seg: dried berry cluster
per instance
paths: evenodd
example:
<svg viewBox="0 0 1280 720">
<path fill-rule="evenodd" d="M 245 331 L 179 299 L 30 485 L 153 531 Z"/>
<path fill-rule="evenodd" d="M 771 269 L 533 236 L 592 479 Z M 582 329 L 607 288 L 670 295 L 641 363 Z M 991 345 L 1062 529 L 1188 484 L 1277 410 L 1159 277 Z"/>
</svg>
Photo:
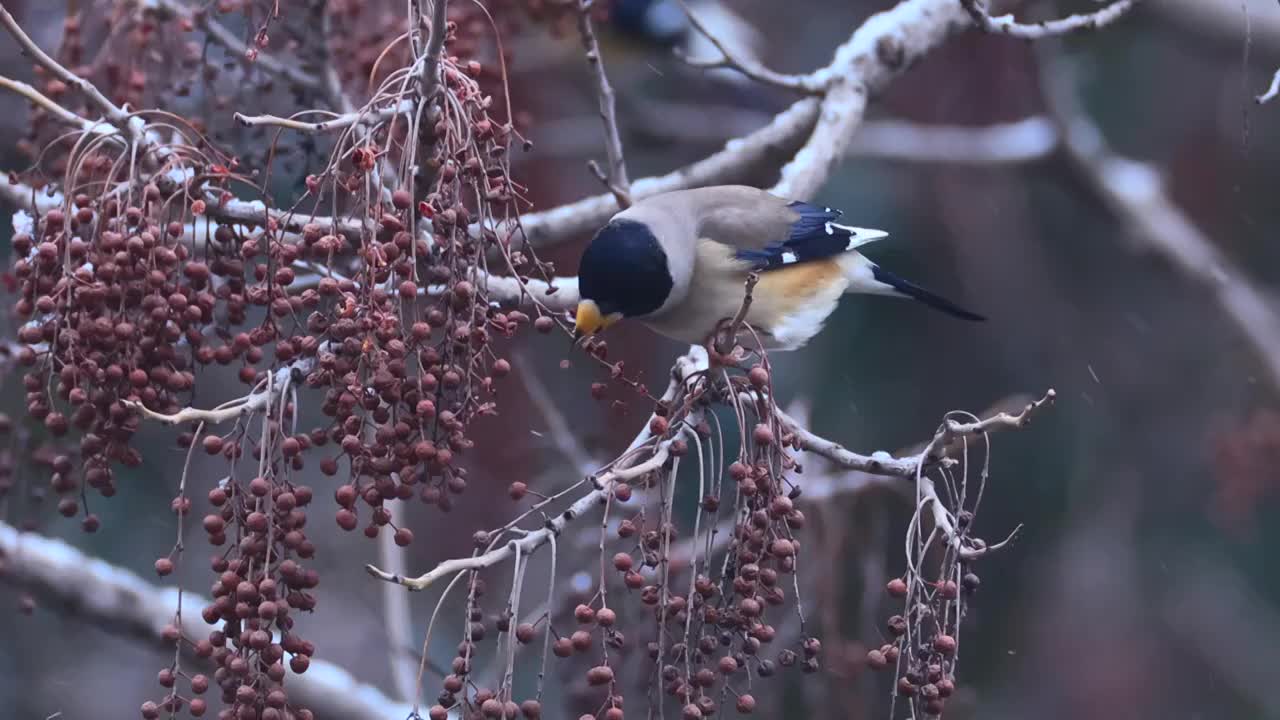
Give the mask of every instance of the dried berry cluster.
<svg viewBox="0 0 1280 720">
<path fill-rule="evenodd" d="M 116 493 L 116 465 L 139 465 L 143 457 L 130 442 L 142 419 L 135 407 L 162 414 L 176 413 L 193 399 L 197 372 L 209 365 L 239 365 L 241 379 L 257 388 L 250 397 L 277 397 L 259 378 L 259 368 L 315 356 L 320 338 L 299 336 L 275 321 L 320 300 L 289 295 L 281 256 L 289 251 L 279 244 L 264 262 L 253 263 L 252 239 L 240 242 L 228 232 L 213 241 L 195 258 L 183 240 L 185 228 L 171 202 L 178 191 L 153 182 L 140 191 L 137 205 L 78 193 L 70 210 L 52 209 L 39 219 L 36 235 L 14 236 L 20 294 L 14 310 L 26 321 L 21 330 L 19 362 L 26 367 L 27 410 L 55 439 L 76 431 L 80 441 L 52 460 L 51 486 L 61 497 L 59 511 L 71 517 L 86 506 L 90 489 L 106 497 Z M 204 618 L 223 627 L 195 645 L 196 653 L 219 662 L 214 678 L 231 710 L 249 709 L 263 717 L 278 716 L 287 699 L 280 687 L 285 652 L 295 673 L 306 670 L 311 646 L 289 633 L 291 609 L 310 610 L 316 601 L 307 592 L 319 581 L 314 571 L 303 570 L 294 558 L 310 558 L 313 548 L 303 533 L 311 489 L 290 482 L 288 471 L 302 466 L 299 440 L 282 432 L 293 411 L 267 403 L 257 442 L 244 422 L 227 435 L 207 434 L 198 440 L 206 453 L 224 456 L 233 472 L 208 495 L 214 511 L 202 521 L 212 547 L 232 546 L 214 558 L 213 569 L 220 576 Z M 246 455 L 254 457 L 260 473 L 247 482 L 237 479 L 237 463 Z M 252 329 L 236 331 L 255 306 L 272 310 Z M 183 517 L 191 511 L 192 500 L 180 493 L 171 509 Z M 173 557 L 155 563 L 159 575 L 173 572 Z M 270 641 L 273 627 L 285 632 L 280 643 Z M 190 712 L 199 715 L 205 703 L 191 700 Z M 190 431 L 178 437 L 188 447 L 196 440 Z M 96 517 L 85 515 L 85 529 L 96 529 Z M 181 699 L 175 690 L 164 702 L 171 706 Z"/>
<path fill-rule="evenodd" d="M 893 578 L 885 585 L 889 597 L 904 603 L 904 612 L 890 617 L 884 626 L 891 641 L 867 653 L 867 666 L 875 671 L 894 667 L 897 696 L 912 704 L 913 712 L 933 716 L 943 715 L 948 699 L 955 693 L 959 629 L 965 615 L 967 601 L 980 586 L 980 578 L 972 570 L 973 558 L 962 558 L 951 550 L 940 552 L 936 581 L 909 572 L 906 578 Z M 966 539 L 972 526 L 973 514 L 962 510 L 957 516 L 957 532 Z M 969 538 L 966 544 L 970 543 L 980 551 L 985 548 L 985 543 L 977 538 Z"/>
<path fill-rule="evenodd" d="M 226 468 L 217 484 L 183 481 L 170 509 L 179 517 L 179 543 L 154 569 L 169 576 L 182 559 L 181 522 L 196 516 L 213 551 L 211 602 L 199 612 L 214 629 L 201 639 L 184 637 L 179 615 L 165 639 L 212 663 L 211 677 L 185 671 L 177 659 L 158 676 L 164 695 L 141 708 L 144 719 L 182 710 L 202 717 L 210 684 L 222 689 L 220 718 L 308 718 L 285 690 L 285 674 L 306 672 L 316 648 L 294 626 L 299 614 L 314 609 L 320 579 L 308 530 L 314 491 L 299 479 L 309 460 L 335 481 L 333 518 L 339 528 L 410 545 L 415 537 L 386 503 L 414 498 L 447 512 L 469 485 L 465 456 L 475 445 L 474 423 L 497 410 L 497 383 L 512 371 L 505 343 L 528 328 L 551 333 L 558 324 L 542 307 L 503 310 L 488 294 L 484 273 L 550 277 L 552 268 L 496 230 L 524 209 L 524 190 L 510 175 L 509 152 L 519 138 L 505 97 L 497 100 L 501 65 L 486 58 L 491 19 L 471 4 L 454 3 L 445 32 L 439 84 L 422 78 L 422 18 L 405 18 L 403 3 L 329 2 L 327 21 L 353 30 L 327 39 L 342 88 L 359 98 L 372 80 L 372 98 L 357 121 L 335 133 L 327 162 L 306 176 L 293 211 L 276 211 L 232 194 L 267 185 L 241 165 L 271 169 L 274 141 L 235 157 L 213 150 L 208 123 L 188 124 L 159 113 L 126 145 L 120 135 L 90 134 L 56 152 L 46 152 L 51 137 L 31 136 L 58 199 L 14 236 L 16 300 L 28 415 L 60 448 L 46 459 L 60 512 L 96 530 L 90 494 L 115 495 L 120 466 L 136 467 L 143 459 L 132 441 L 144 421 L 183 425 L 177 444 Z M 777 419 L 767 361 L 734 349 L 657 405 L 643 450 L 666 461 L 597 488 L 616 527 L 601 539 L 596 589 L 532 617 L 520 617 L 518 595 L 486 602 L 484 579 L 470 572 L 462 639 L 428 715 L 436 720 L 461 707 L 464 717 L 541 718 L 542 695 L 515 697 L 510 666 L 500 679 L 478 677 L 476 659 L 541 645 L 569 679 L 573 707 L 585 717 L 618 720 L 644 700 L 623 696 L 622 668 L 641 668 L 650 706 L 671 706 L 686 720 L 758 709 L 753 683 L 790 667 L 809 674 L 821 668 L 821 643 L 805 631 L 778 630 L 795 593 L 805 519 L 791 477 L 800 470 L 786 448 L 799 446 Z M 977 587 L 962 558 L 947 552 L 935 582 L 912 576 L 889 587 L 907 606 L 889 625 L 897 641 L 868 654 L 870 666 L 899 666 L 899 690 L 924 712 L 938 714 L 953 687 L 956 628 L 964 613 L 962 588 Z M 185 41 L 161 37 L 168 22 L 190 31 L 230 11 L 244 12 L 255 33 L 243 60 L 296 59 L 306 51 L 286 30 L 315 18 L 274 15 L 264 3 L 223 1 L 201 11 L 130 14 L 131 69 L 122 90 L 116 70 L 80 66 L 78 22 L 69 22 L 62 57 L 124 102 L 160 102 L 165 92 L 147 81 L 152 45 Z M 511 0 L 496 8 L 498 25 L 511 24 L 517 6 L 554 25 L 572 19 L 582 3 Z M 244 396 L 207 411 L 206 381 L 235 372 Z M 605 343 L 590 340 L 585 349 L 618 383 L 647 398 L 646 387 L 609 362 Z M 566 511 L 519 480 L 509 487 L 514 502 L 536 496 L 526 515 Z M 682 485 L 699 487 L 698 510 L 690 520 L 674 507 L 677 476 Z M 711 408 L 730 408 L 740 441 L 728 448 Z M 298 429 L 306 399 L 326 416 L 319 426 Z M 508 537 L 480 531 L 474 540 L 482 553 Z M 632 511 L 627 503 L 639 492 L 659 500 Z M 217 106 L 231 96 L 208 86 L 204 99 Z M 590 394 L 604 400 L 609 386 L 596 382 Z M 413 99 L 415 112 L 387 111 Z M 254 90 L 270 88 L 253 68 Z M 960 514 L 959 533 L 967 533 L 971 517 Z"/>
<path fill-rule="evenodd" d="M 417 497 L 446 511 L 467 485 L 466 470 L 456 459 L 474 444 L 466 430 L 475 419 L 494 412 L 494 383 L 511 372 L 511 362 L 499 356 L 495 340 L 510 338 L 531 325 L 544 332 L 555 327 L 549 316 L 533 320 L 523 311 L 503 312 L 487 299 L 483 285 L 474 281 L 474 270 L 489 262 L 490 253 L 519 273 L 537 264 L 526 254 L 511 250 L 491 232 L 471 233 L 470 224 L 512 213 L 521 191 L 509 178 L 507 151 L 515 131 L 489 114 L 493 99 L 479 88 L 469 67 L 447 62 L 444 69 L 447 111 L 421 128 L 427 167 L 433 170 L 425 192 L 395 189 L 389 208 L 368 197 L 369 213 L 377 218 L 377 233 L 361 238 L 356 268 L 350 277 L 321 276 L 307 293 L 332 302 L 330 313 L 312 312 L 305 321 L 308 333 L 324 340 L 316 369 L 305 380 L 309 386 L 325 390 L 321 408 L 334 422 L 299 443 L 322 444 L 331 440 L 337 452 L 321 462 L 321 471 L 334 476 L 345 461 L 350 482 L 337 490 L 338 524 L 349 531 L 357 526 L 362 505 L 371 509 L 365 533 L 372 537 L 391 520 L 381 506 L 386 499 Z M 351 168 L 334 174 L 334 182 L 353 191 L 365 186 L 367 174 L 375 172 L 376 144 L 354 147 Z M 345 239 L 310 225 L 302 233 L 302 245 L 329 248 L 324 266 L 334 268 L 333 247 L 345 245 Z M 400 530 L 396 539 L 408 543 L 408 530 Z"/>
<path fill-rule="evenodd" d="M 91 493 L 116 494 L 119 466 L 136 467 L 143 459 L 131 440 L 148 419 L 187 425 L 177 443 L 225 462 L 226 474 L 215 486 L 191 483 L 208 499 L 201 524 L 214 554 L 212 603 L 200 612 L 215 629 L 205 638 L 168 637 L 216 664 L 211 679 L 223 692 L 221 718 L 309 717 L 284 691 L 285 671 L 305 672 L 315 648 L 293 628 L 297 613 L 314 609 L 318 572 L 305 565 L 316 551 L 306 532 L 313 491 L 296 480 L 308 456 L 318 456 L 321 472 L 347 478 L 335 491 L 337 525 L 375 538 L 385 527 L 402 547 L 413 541 L 409 528 L 396 526 L 383 502 L 415 496 L 446 511 L 468 483 L 460 455 L 471 447 L 470 424 L 494 411 L 495 382 L 512 370 L 495 345 L 530 325 L 545 333 L 556 325 L 545 313 L 501 312 L 474 274 L 491 262 L 507 272 L 547 274 L 547 268 L 487 230 L 513 215 L 522 192 L 508 174 L 508 151 L 515 133 L 509 119 L 494 117 L 495 99 L 477 83 L 485 67 L 459 53 L 458 25 L 449 23 L 441 83 L 422 113 L 392 117 L 340 135 L 328 165 L 307 178 L 303 201 L 338 211 L 329 221 L 295 220 L 291 214 L 249 210 L 232 193 L 253 179 L 238 173 L 239 161 L 212 150 L 202 124 L 179 126 L 177 144 L 143 133 L 134 149 L 105 134 L 42 156 L 42 169 L 61 199 L 14 237 L 14 280 L 28 415 L 62 448 L 48 460 L 59 511 L 94 531 L 99 519 L 87 511 Z M 246 11 L 260 50 L 281 49 L 265 35 L 273 19 L 255 3 L 221 3 L 192 15 L 143 15 L 125 34 L 145 48 L 158 41 L 158 22 L 187 30 L 219 12 Z M 196 717 L 205 714 L 209 677 L 184 673 L 177 660 L 159 676 L 167 695 L 142 707 L 144 718 L 184 708 Z M 207 412 L 203 379 L 225 373 L 232 368 L 247 390 L 243 397 Z M 330 422 L 310 430 L 298 430 L 300 393 L 308 388 Z M 194 511 L 185 476 L 171 509 L 182 519 Z M 170 575 L 181 560 L 181 541 L 154 565 L 159 576 Z M 144 103 L 162 96 L 119 94 L 108 68 L 105 86 L 116 99 Z M 74 62 L 82 52 L 73 18 L 63 56 Z M 93 78 L 98 68 L 74 65 L 77 72 Z M 49 138 L 35 135 L 32 145 L 46 151 Z"/>
<path fill-rule="evenodd" d="M 801 545 L 793 533 L 805 525 L 805 515 L 794 506 L 800 492 L 784 480 L 795 464 L 783 450 L 795 440 L 776 423 L 766 366 L 755 366 L 725 382 L 702 376 L 683 397 L 669 404 L 659 403 L 647 430 L 656 441 L 668 443 L 669 464 L 627 482 L 614 482 L 606 499 L 606 513 L 622 511 L 637 489 L 665 499 L 659 506 L 623 514 L 608 544 L 601 537 L 601 571 L 594 594 L 574 595 L 574 604 L 520 622 L 513 621 L 511 600 L 486 622 L 474 591 L 468 608 L 467 633 L 430 717 L 442 719 L 455 704 L 482 717 L 541 717 L 538 700 L 516 703 L 505 685 L 495 690 L 471 686 L 472 664 L 490 627 L 496 629 L 498 648 L 511 631 L 518 646 L 545 643 L 570 683 L 571 704 L 584 718 L 623 719 L 626 703 L 618 668 L 643 668 L 639 682 L 654 689 L 650 704 L 672 704 L 682 718 L 707 718 L 730 709 L 748 715 L 758 707 L 749 675 L 766 679 L 789 667 L 812 673 L 820 668 L 821 643 L 815 638 L 780 639 L 776 627 L 792 587 Z M 698 518 L 693 523 L 680 522 L 671 501 L 679 465 L 714 455 L 709 449 L 717 439 L 703 413 L 713 403 L 733 404 L 745 426 L 737 462 L 698 468 L 698 478 L 682 477 L 681 483 L 704 483 Z M 480 532 L 476 540 L 482 551 L 489 544 L 489 535 Z M 737 367 L 745 364 L 741 355 L 724 359 Z M 514 498 L 524 497 L 525 487 L 512 487 Z M 712 549 L 712 539 L 718 536 L 728 540 Z M 473 589 L 484 584 L 473 574 Z"/>
</svg>

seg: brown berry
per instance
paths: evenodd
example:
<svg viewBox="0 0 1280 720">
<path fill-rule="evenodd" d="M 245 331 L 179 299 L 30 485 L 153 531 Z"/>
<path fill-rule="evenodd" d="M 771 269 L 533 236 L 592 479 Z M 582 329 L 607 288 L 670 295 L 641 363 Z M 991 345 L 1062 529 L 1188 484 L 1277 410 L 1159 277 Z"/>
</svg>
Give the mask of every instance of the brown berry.
<svg viewBox="0 0 1280 720">
<path fill-rule="evenodd" d="M 954 637 L 946 634 L 939 634 L 933 640 L 933 646 L 934 650 L 944 655 L 952 655 L 956 650 L 957 646 L 957 642 Z"/>
<path fill-rule="evenodd" d="M 907 584 L 900 578 L 894 578 L 887 583 L 886 590 L 891 597 L 898 598 L 902 598 L 906 597 L 908 590 Z"/>
<path fill-rule="evenodd" d="M 895 637 L 904 635 L 909 627 L 907 621 L 902 615 L 894 615 L 887 620 L 887 630 Z"/>
<path fill-rule="evenodd" d="M 766 424 L 761 423 L 756 425 L 753 431 L 753 439 L 756 444 L 763 445 L 772 445 L 774 442 L 774 434 L 772 429 Z"/>
<path fill-rule="evenodd" d="M 588 671 L 587 678 L 590 685 L 596 686 L 608 684 L 612 682 L 614 678 L 614 673 L 611 667 L 605 665 L 601 665 L 592 668 Z"/>
</svg>

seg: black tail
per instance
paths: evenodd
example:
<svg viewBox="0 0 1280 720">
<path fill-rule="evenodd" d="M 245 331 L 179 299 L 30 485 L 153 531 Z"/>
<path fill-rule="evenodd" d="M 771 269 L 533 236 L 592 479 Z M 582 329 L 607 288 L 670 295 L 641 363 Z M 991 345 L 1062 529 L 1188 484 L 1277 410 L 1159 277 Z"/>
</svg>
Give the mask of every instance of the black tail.
<svg viewBox="0 0 1280 720">
<path fill-rule="evenodd" d="M 912 283 L 885 270 L 877 265 L 872 265 L 874 279 L 891 287 L 899 293 L 924 303 L 929 306 L 953 316 L 972 321 L 986 321 L 985 317 L 964 309 L 944 298 Z"/>
</svg>

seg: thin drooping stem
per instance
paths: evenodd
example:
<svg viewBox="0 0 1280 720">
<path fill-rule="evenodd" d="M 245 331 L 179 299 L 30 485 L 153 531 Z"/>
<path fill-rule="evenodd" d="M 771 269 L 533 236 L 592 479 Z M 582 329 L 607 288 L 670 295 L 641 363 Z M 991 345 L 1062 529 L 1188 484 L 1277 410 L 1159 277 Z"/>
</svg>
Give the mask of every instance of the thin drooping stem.
<svg viewBox="0 0 1280 720">
<path fill-rule="evenodd" d="M 578 27 L 588 63 L 593 74 L 600 115 L 604 126 L 605 142 L 608 164 L 607 173 L 602 173 L 597 166 L 592 165 L 593 170 L 614 197 L 619 207 L 624 209 L 630 206 L 632 201 L 617 118 L 615 93 L 610 83 L 598 45 L 591 18 L 592 0 L 580 0 L 578 16 Z"/>
</svg>

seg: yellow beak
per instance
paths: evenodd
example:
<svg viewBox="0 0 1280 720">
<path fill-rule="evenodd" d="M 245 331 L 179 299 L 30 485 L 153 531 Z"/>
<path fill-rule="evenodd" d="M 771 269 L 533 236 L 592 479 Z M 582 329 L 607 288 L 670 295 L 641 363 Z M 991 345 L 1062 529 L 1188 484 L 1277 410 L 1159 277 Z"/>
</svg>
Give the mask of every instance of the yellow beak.
<svg viewBox="0 0 1280 720">
<path fill-rule="evenodd" d="M 576 313 L 575 322 L 575 337 L 591 336 L 617 322 L 621 317 L 621 313 L 613 313 L 603 316 L 598 305 L 592 300 L 584 299 L 579 302 Z"/>
</svg>

